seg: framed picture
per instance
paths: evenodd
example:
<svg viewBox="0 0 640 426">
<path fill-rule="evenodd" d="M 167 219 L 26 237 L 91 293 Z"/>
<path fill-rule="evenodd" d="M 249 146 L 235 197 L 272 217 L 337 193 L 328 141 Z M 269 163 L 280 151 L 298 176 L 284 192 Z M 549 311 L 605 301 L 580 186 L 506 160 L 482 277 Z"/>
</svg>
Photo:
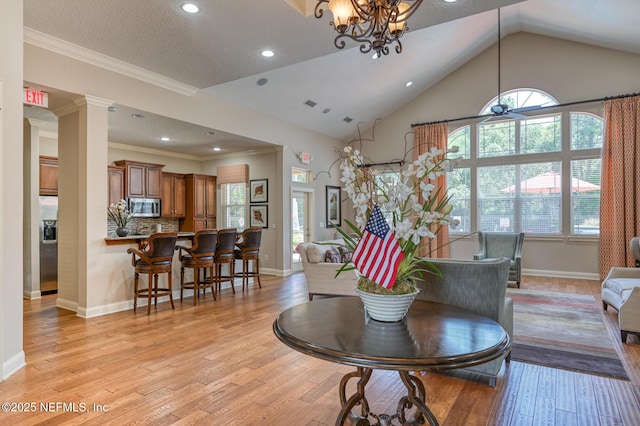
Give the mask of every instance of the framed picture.
<svg viewBox="0 0 640 426">
<path fill-rule="evenodd" d="M 250 205 L 250 227 L 257 227 L 268 228 L 268 206 L 263 204 L 258 204 L 254 205 Z"/>
<path fill-rule="evenodd" d="M 250 203 L 264 203 L 268 202 L 268 179 L 258 179 L 254 180 L 250 180 Z"/>
<path fill-rule="evenodd" d="M 341 226 L 341 188 L 336 186 L 326 186 L 326 227 L 331 228 L 337 226 Z"/>
</svg>

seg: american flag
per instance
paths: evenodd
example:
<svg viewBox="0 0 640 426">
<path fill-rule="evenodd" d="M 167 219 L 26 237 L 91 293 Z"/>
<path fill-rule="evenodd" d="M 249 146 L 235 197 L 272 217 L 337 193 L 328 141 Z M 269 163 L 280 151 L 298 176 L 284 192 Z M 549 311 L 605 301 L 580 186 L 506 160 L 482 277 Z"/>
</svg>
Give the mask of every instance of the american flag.
<svg viewBox="0 0 640 426">
<path fill-rule="evenodd" d="M 378 206 L 375 205 L 367 223 L 361 239 L 353 252 L 352 261 L 360 273 L 377 284 L 389 289 L 394 286 L 398 267 L 404 256 L 404 254 L 394 235 L 391 231 Z"/>
</svg>

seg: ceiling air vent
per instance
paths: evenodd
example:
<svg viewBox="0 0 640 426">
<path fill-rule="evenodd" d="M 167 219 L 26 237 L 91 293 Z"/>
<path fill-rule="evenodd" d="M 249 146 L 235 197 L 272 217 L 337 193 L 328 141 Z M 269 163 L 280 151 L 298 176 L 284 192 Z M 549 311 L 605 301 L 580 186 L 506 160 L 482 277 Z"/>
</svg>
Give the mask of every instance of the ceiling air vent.
<svg viewBox="0 0 640 426">
<path fill-rule="evenodd" d="M 310 106 L 310 107 L 314 107 L 318 104 L 317 103 L 311 100 L 307 100 L 304 104 Z"/>
</svg>

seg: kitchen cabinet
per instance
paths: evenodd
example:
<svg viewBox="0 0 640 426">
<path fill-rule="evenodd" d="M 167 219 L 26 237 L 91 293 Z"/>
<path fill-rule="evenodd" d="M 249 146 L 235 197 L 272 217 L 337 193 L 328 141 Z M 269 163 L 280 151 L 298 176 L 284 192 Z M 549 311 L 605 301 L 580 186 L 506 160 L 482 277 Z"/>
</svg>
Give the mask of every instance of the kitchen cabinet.
<svg viewBox="0 0 640 426">
<path fill-rule="evenodd" d="M 49 195 L 58 196 L 58 158 L 47 156 L 39 156 L 39 195 Z"/>
<path fill-rule="evenodd" d="M 125 177 L 124 181 L 125 191 L 125 197 L 148 198 L 162 198 L 162 169 L 164 165 L 125 160 L 114 161 L 116 166 L 121 166 L 125 168 Z"/>
<path fill-rule="evenodd" d="M 184 174 L 185 186 L 185 197 L 186 201 L 185 208 L 185 218 L 182 225 L 181 230 L 188 232 L 196 232 L 203 229 L 212 229 L 217 227 L 216 218 L 216 177 L 214 176 L 195 174 Z"/>
<path fill-rule="evenodd" d="M 121 199 L 125 198 L 124 193 L 125 189 L 124 184 L 125 167 L 113 166 L 109 165 L 108 168 L 108 205 L 117 204 Z"/>
<path fill-rule="evenodd" d="M 162 193 L 161 212 L 163 218 L 181 218 L 185 217 L 185 205 L 186 201 L 185 196 L 185 182 L 184 175 L 182 174 L 163 172 L 162 175 Z"/>
</svg>

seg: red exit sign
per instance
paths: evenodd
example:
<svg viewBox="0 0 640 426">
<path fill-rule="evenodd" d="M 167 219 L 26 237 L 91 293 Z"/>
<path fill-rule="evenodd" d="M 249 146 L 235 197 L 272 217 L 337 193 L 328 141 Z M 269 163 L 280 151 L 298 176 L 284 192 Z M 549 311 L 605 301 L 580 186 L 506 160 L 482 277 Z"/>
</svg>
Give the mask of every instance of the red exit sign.
<svg viewBox="0 0 640 426">
<path fill-rule="evenodd" d="M 26 104 L 40 106 L 46 108 L 48 107 L 48 95 L 46 92 L 42 92 L 32 89 L 24 88 L 24 103 Z"/>
</svg>

